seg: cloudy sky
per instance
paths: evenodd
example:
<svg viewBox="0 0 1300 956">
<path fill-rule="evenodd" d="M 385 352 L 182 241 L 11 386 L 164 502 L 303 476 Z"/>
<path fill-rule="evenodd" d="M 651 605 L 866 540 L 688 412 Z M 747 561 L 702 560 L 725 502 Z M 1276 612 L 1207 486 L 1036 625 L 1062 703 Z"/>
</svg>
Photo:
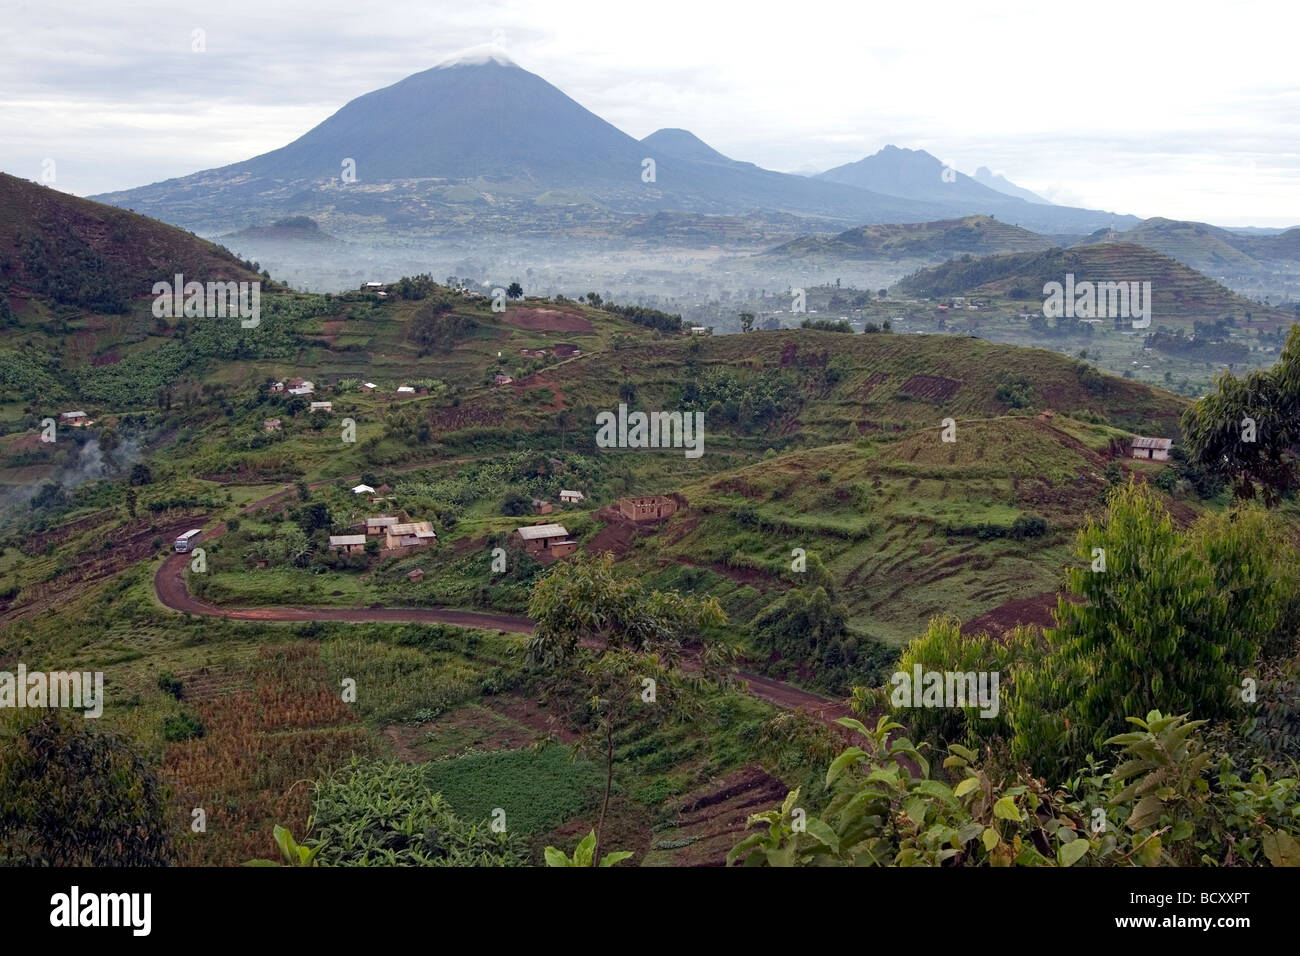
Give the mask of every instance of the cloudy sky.
<svg viewBox="0 0 1300 956">
<path fill-rule="evenodd" d="M 969 174 L 984 165 L 1057 202 L 1128 213 L 1241 225 L 1300 225 L 1300 73 L 1295 66 L 1295 7 L 1281 2 L 1202 3 L 1095 0 L 1067 11 L 1041 1 L 979 4 L 941 0 L 904 4 L 842 0 L 742 4 L 675 0 L 623 3 L 606 0 L 373 0 L 162 2 L 147 0 L 6 0 L 0 36 L 0 170 L 36 180 L 52 159 L 58 188 L 81 195 L 132 187 L 248 158 L 291 141 L 358 95 L 392 83 L 471 46 L 490 43 L 638 139 L 662 126 L 686 127 L 727 155 L 783 171 L 818 171 L 861 158 L 887 144 L 924 149 Z"/>
</svg>

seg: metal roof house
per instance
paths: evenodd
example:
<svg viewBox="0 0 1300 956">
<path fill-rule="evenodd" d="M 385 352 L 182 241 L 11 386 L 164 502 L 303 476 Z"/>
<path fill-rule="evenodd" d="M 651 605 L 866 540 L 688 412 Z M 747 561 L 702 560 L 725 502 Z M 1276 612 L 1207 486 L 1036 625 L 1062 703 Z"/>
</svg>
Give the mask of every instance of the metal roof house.
<svg viewBox="0 0 1300 956">
<path fill-rule="evenodd" d="M 1131 457 L 1135 459 L 1162 460 L 1168 460 L 1172 439 L 1138 436 L 1132 442 Z"/>
<path fill-rule="evenodd" d="M 366 534 L 357 535 L 330 535 L 329 540 L 329 547 L 331 551 L 342 551 L 348 553 L 363 553 L 366 541 Z"/>
<path fill-rule="evenodd" d="M 515 533 L 521 541 L 525 551 L 531 554 L 545 557 L 558 558 L 574 552 L 577 547 L 576 542 L 571 539 L 567 530 L 559 523 L 519 527 Z"/>
</svg>

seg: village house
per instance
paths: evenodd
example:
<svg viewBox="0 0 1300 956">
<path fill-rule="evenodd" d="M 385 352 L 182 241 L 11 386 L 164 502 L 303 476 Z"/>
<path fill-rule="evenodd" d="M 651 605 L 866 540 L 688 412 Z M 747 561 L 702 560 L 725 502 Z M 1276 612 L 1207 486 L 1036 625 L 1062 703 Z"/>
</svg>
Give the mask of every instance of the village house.
<svg viewBox="0 0 1300 956">
<path fill-rule="evenodd" d="M 390 550 L 419 547 L 436 543 L 436 535 L 430 522 L 426 521 L 391 524 L 386 530 L 385 548 Z"/>
<path fill-rule="evenodd" d="M 274 381 L 269 387 L 269 391 L 272 393 L 283 393 L 286 387 L 284 381 Z"/>
<path fill-rule="evenodd" d="M 365 484 L 360 484 L 351 488 L 352 494 L 373 494 L 376 490 L 372 487 Z"/>
<path fill-rule="evenodd" d="M 423 569 L 415 569 L 407 573 L 408 581 L 415 583 L 423 580 L 425 573 Z"/>
<path fill-rule="evenodd" d="M 1172 439 L 1149 437 L 1136 437 L 1132 444 L 1131 457 L 1135 459 L 1162 460 L 1168 460 Z"/>
<path fill-rule="evenodd" d="M 494 377 L 493 381 L 495 385 L 499 386 L 511 384 L 513 380 L 511 377 L 502 373 L 497 373 Z"/>
<path fill-rule="evenodd" d="M 328 413 L 332 412 L 332 402 L 326 401 L 321 402 L 310 402 L 310 412 L 324 412 Z"/>
<path fill-rule="evenodd" d="M 702 326 L 692 326 L 690 329 L 690 335 L 705 335 L 709 333 L 709 328 Z"/>
<path fill-rule="evenodd" d="M 281 420 L 277 418 L 264 421 L 264 431 L 271 432 L 281 430 L 282 424 Z"/>
<path fill-rule="evenodd" d="M 523 348 L 519 350 L 521 355 L 525 357 L 540 359 L 545 357 L 547 353 L 545 349 L 531 349 Z"/>
<path fill-rule="evenodd" d="M 363 533 L 358 535 L 330 535 L 329 540 L 329 547 L 331 551 L 339 551 L 351 554 L 358 553 L 364 553 L 366 537 Z"/>
<path fill-rule="evenodd" d="M 1051 421 L 1055 414 L 1050 410 L 1044 410 L 1037 416 L 1040 421 Z"/>
<path fill-rule="evenodd" d="M 360 390 L 364 392 L 372 392 L 378 387 L 373 383 L 369 382 L 365 382 L 360 386 Z"/>
<path fill-rule="evenodd" d="M 416 392 L 414 387 L 407 385 L 400 385 L 396 390 L 396 394 L 400 396 L 414 396 Z"/>
<path fill-rule="evenodd" d="M 674 497 L 661 495 L 652 495 L 619 499 L 618 505 L 621 515 L 633 521 L 653 521 L 665 519 L 678 511 L 679 503 Z"/>
<path fill-rule="evenodd" d="M 291 395 L 300 396 L 310 395 L 314 393 L 314 384 L 310 381 L 302 379 L 292 379 L 287 384 L 287 393 Z"/>
<path fill-rule="evenodd" d="M 553 506 L 550 502 L 538 499 L 534 499 L 532 503 L 535 513 L 541 515 L 550 514 L 554 510 Z"/>
<path fill-rule="evenodd" d="M 569 537 L 569 532 L 560 524 L 545 524 L 517 528 L 515 534 L 528 554 L 544 558 L 558 558 L 573 553 L 578 544 Z"/>
<path fill-rule="evenodd" d="M 561 490 L 559 493 L 560 502 L 568 504 L 576 504 L 585 501 L 585 496 L 581 491 L 571 490 Z"/>
<path fill-rule="evenodd" d="M 364 526 L 364 531 L 367 536 L 381 536 L 386 534 L 389 528 L 399 523 L 399 519 L 395 516 L 379 516 L 375 517 L 367 518 L 363 521 Z"/>
<path fill-rule="evenodd" d="M 61 412 L 60 419 L 63 423 L 73 427 L 84 427 L 94 423 L 84 411 L 78 411 Z"/>
</svg>

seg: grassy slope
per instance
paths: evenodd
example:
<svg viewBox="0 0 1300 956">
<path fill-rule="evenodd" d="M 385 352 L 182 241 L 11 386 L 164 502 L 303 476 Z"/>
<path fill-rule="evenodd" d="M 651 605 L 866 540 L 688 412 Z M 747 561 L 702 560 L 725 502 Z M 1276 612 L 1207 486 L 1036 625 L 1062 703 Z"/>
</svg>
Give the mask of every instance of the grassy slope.
<svg viewBox="0 0 1300 956">
<path fill-rule="evenodd" d="M 797 390 L 797 409 L 775 430 L 747 436 L 750 444 L 783 440 L 805 446 L 855 439 L 866 433 L 938 426 L 943 418 L 985 417 L 1004 413 L 1009 407 L 995 396 L 1004 379 L 1024 378 L 1031 382 L 1035 407 L 1097 413 L 1115 423 L 1173 436 L 1185 401 L 1165 392 L 1108 376 L 1095 391 L 1080 376 L 1086 365 L 1055 353 L 996 344 L 961 336 L 853 335 L 802 330 L 696 339 L 665 339 L 643 347 L 582 358 L 546 372 L 544 380 L 564 394 L 568 408 L 611 409 L 617 407 L 621 387 L 628 382 L 637 388 L 635 408 L 668 410 L 679 406 L 682 383 L 711 369 L 726 368 L 749 380 L 784 375 Z M 553 431 L 557 421 L 553 409 L 524 406 L 500 390 L 474 399 L 496 420 L 532 431 Z M 915 374 L 951 379 L 956 388 L 948 398 L 928 398 L 917 384 L 905 388 Z M 843 378 L 826 388 L 817 369 L 800 363 L 822 359 L 841 368 Z M 706 435 L 717 435 L 721 428 L 706 417 Z M 782 365 L 782 352 L 795 349 L 789 365 Z"/>
</svg>

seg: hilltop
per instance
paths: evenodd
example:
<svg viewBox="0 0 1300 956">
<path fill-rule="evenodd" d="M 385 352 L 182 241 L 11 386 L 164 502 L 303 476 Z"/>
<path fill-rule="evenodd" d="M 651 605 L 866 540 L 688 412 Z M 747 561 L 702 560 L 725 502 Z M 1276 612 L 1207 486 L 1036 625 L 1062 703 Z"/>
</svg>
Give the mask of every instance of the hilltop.
<svg viewBox="0 0 1300 956">
<path fill-rule="evenodd" d="M 162 222 L 0 173 L 0 280 L 7 284 L 11 296 L 109 313 L 125 312 L 132 301 L 150 295 L 153 282 L 172 281 L 176 272 L 200 281 L 260 279 L 253 269 L 227 249 Z"/>
<path fill-rule="evenodd" d="M 1055 247 L 1052 241 L 1028 230 L 1001 222 L 989 216 L 971 216 L 959 219 L 922 223 L 866 225 L 830 237 L 805 236 L 774 248 L 763 254 L 765 259 L 816 260 L 817 265 L 833 268 L 838 262 L 923 260 L 939 261 L 963 254 L 985 255 L 1003 252 L 1039 251 Z"/>
<path fill-rule="evenodd" d="M 898 283 L 897 290 L 903 294 L 933 297 L 983 295 L 1030 303 L 1034 311 L 1042 310 L 1044 284 L 1064 281 L 1066 274 L 1073 274 L 1076 282 L 1151 282 L 1153 302 L 1152 326 L 1187 323 L 1195 319 L 1216 321 L 1227 316 L 1244 324 L 1248 313 L 1259 328 L 1271 329 L 1290 322 L 1292 317 L 1281 310 L 1263 307 L 1229 290 L 1226 286 L 1173 258 L 1143 246 L 1126 242 L 1109 242 L 1034 253 L 1003 254 L 981 258 L 963 258 L 920 271 Z"/>
<path fill-rule="evenodd" d="M 1143 246 L 1180 261 L 1221 281 L 1238 292 L 1256 297 L 1293 298 L 1300 294 L 1300 287 L 1293 275 L 1300 260 L 1300 227 L 1271 235 L 1246 234 L 1203 223 L 1155 217 L 1144 221 L 1128 230 L 1112 234 L 1109 230 L 1099 230 L 1079 241 L 1081 245 L 1090 245 L 1110 238 Z"/>
<path fill-rule="evenodd" d="M 305 215 L 277 220 L 268 226 L 251 226 L 237 232 L 219 238 L 224 242 L 255 244 L 298 243 L 332 245 L 341 241 L 336 237 L 324 231 L 316 221 Z"/>
</svg>

